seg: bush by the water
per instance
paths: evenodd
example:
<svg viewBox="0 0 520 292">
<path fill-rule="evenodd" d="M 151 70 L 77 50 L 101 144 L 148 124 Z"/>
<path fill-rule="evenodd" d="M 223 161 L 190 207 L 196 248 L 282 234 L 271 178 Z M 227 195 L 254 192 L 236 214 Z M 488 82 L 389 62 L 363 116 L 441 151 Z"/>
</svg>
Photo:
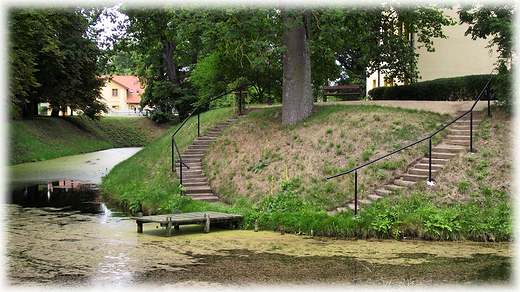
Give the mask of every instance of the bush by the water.
<svg viewBox="0 0 520 292">
<path fill-rule="evenodd" d="M 387 87 L 378 87 L 369 91 L 369 97 L 373 100 L 417 100 L 440 101 L 464 101 L 475 100 L 481 92 L 491 77 L 490 75 L 471 75 L 462 77 L 446 78 L 442 78 L 429 81 L 419 82 L 408 85 Z M 481 99 L 488 98 L 484 94 Z"/>
<path fill-rule="evenodd" d="M 192 200 L 185 196 L 175 196 L 170 199 L 169 208 L 164 212 L 172 212 L 177 209 L 182 212 L 213 211 L 235 214 L 242 214 L 244 218 L 240 225 L 240 229 L 253 230 L 256 221 L 260 230 L 278 231 L 282 225 L 286 232 L 310 235 L 311 231 L 317 236 L 358 238 L 362 239 L 371 238 L 403 238 L 433 240 L 507 241 L 512 237 L 513 227 L 511 217 L 511 207 L 507 201 L 502 200 L 504 195 L 501 190 L 491 190 L 485 199 L 476 199 L 463 204 L 435 204 L 421 193 L 417 192 L 409 196 L 400 196 L 382 199 L 364 207 L 356 217 L 352 211 L 342 212 L 331 216 L 320 206 L 304 200 L 295 195 L 290 180 L 286 179 L 282 184 L 278 194 L 266 197 L 259 203 L 250 208 L 243 206 L 239 202 L 233 206 L 213 204 Z"/>
</svg>

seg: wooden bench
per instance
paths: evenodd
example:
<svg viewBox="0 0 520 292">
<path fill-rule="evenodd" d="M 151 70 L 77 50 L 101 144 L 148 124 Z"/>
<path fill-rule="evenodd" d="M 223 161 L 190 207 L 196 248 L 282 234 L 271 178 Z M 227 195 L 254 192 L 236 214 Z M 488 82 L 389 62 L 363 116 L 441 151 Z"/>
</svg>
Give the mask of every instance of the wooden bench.
<svg viewBox="0 0 520 292">
<path fill-rule="evenodd" d="M 335 86 L 324 86 L 323 89 L 323 102 L 327 102 L 327 96 L 357 96 L 361 97 L 360 86 L 358 85 L 339 85 Z M 338 92 L 338 90 L 340 90 L 344 92 Z M 345 90 L 350 90 L 346 92 L 345 92 L 343 91 Z M 326 92 L 328 91 L 335 91 L 333 92 Z M 342 100 L 347 100 L 344 98 L 342 98 Z"/>
</svg>

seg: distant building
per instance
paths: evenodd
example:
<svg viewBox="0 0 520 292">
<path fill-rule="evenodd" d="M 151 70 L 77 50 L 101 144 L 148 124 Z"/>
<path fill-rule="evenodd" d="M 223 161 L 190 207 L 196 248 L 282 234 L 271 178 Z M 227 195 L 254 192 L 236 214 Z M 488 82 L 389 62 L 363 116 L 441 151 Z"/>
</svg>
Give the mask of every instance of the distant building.
<svg viewBox="0 0 520 292">
<path fill-rule="evenodd" d="M 140 83 L 138 77 L 132 76 L 114 75 L 116 76 L 101 76 L 101 78 L 105 78 L 109 80 L 102 89 L 102 101 L 106 103 L 110 111 L 109 115 L 133 115 L 134 112 L 139 112 L 139 104 L 141 99 L 141 95 L 145 90 Z"/>
<path fill-rule="evenodd" d="M 483 74 L 490 74 L 495 67 L 494 63 L 497 61 L 496 51 L 490 52 L 489 44 L 488 40 L 482 39 L 472 40 L 471 35 L 465 36 L 468 25 L 464 24 L 461 25 L 457 24 L 454 26 L 443 26 L 444 34 L 449 37 L 446 39 L 437 38 L 433 39 L 435 52 L 427 52 L 425 48 L 418 49 L 416 52 L 420 54 L 417 63 L 419 74 L 422 78 L 417 81 L 426 81 L 441 78 L 457 77 L 461 76 Z M 395 80 L 386 81 L 384 74 L 377 71 L 367 78 L 367 96 L 368 91 L 376 87 L 384 86 L 403 85 Z M 459 17 L 457 13 L 458 7 L 454 5 L 453 9 L 443 9 L 444 14 L 451 17 L 454 21 L 459 21 Z M 412 33 L 411 39 L 417 39 Z M 413 46 L 417 47 L 415 41 Z"/>
</svg>

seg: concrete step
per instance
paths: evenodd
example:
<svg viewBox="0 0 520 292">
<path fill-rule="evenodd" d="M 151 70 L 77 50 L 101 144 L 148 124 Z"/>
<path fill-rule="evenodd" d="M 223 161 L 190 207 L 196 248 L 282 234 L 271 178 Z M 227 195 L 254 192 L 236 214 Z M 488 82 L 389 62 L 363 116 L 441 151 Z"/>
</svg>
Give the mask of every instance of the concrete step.
<svg viewBox="0 0 520 292">
<path fill-rule="evenodd" d="M 355 210 L 355 203 L 353 202 L 348 204 L 347 203 L 347 207 L 351 210 Z M 360 209 L 359 203 L 357 207 L 358 210 L 357 210 L 359 213 Z"/>
<path fill-rule="evenodd" d="M 389 185 L 385 185 L 382 187 L 388 190 L 393 191 L 404 189 L 404 187 L 399 185 L 391 184 Z"/>
<path fill-rule="evenodd" d="M 210 187 L 206 184 L 202 185 L 190 186 L 186 186 L 183 184 L 184 187 L 186 191 L 186 194 L 195 194 L 208 193 L 212 193 L 212 191 Z"/>
<path fill-rule="evenodd" d="M 200 170 L 189 170 L 183 169 L 182 173 L 183 179 L 183 180 L 187 178 L 194 177 L 198 177 L 205 176 L 203 172 Z M 177 170 L 178 171 L 177 174 L 178 175 L 180 176 L 180 172 Z"/>
<path fill-rule="evenodd" d="M 183 185 L 187 184 L 202 183 L 207 184 L 207 178 L 205 176 L 195 177 L 185 178 L 183 175 Z"/>
<path fill-rule="evenodd" d="M 432 157 L 432 164 L 439 165 L 446 165 L 449 161 L 449 159 L 445 159 L 435 158 Z M 423 157 L 419 162 L 419 164 L 428 164 L 429 162 L 429 157 Z"/>
<path fill-rule="evenodd" d="M 375 194 L 371 194 L 367 196 L 368 199 L 372 201 L 375 201 L 381 199 L 381 196 Z"/>
<path fill-rule="evenodd" d="M 375 190 L 376 194 L 382 196 L 390 195 L 392 192 L 393 191 L 383 188 L 379 188 Z"/>
<path fill-rule="evenodd" d="M 436 152 L 453 153 L 457 153 L 461 151 L 464 147 L 457 146 L 455 145 L 451 145 L 445 144 L 443 143 L 442 145 L 438 145 L 433 147 L 432 152 Z"/>
<path fill-rule="evenodd" d="M 203 187 L 207 186 L 206 180 L 198 179 L 197 179 L 198 181 L 193 180 L 195 179 L 189 179 L 191 180 L 187 180 L 183 181 L 183 187 L 186 188 L 192 188 Z"/>
<path fill-rule="evenodd" d="M 414 182 L 416 181 L 412 181 L 406 180 L 404 178 L 401 180 L 402 179 L 397 179 L 392 182 L 396 185 L 402 186 L 405 187 L 410 186 L 416 183 Z"/>
<path fill-rule="evenodd" d="M 183 172 L 189 170 L 202 170 L 202 164 L 199 162 L 194 162 L 196 163 L 190 162 L 192 163 L 187 163 L 187 162 L 183 160 L 183 161 L 187 166 L 188 164 L 189 169 L 185 168 L 184 166 L 183 171 Z M 177 169 L 178 168 L 180 164 L 178 159 L 177 161 L 176 164 Z"/>
<path fill-rule="evenodd" d="M 191 154 L 187 153 L 189 154 L 183 154 L 182 156 L 183 160 L 190 159 L 201 159 L 204 155 L 203 153 L 199 153 Z"/>
<path fill-rule="evenodd" d="M 194 200 L 209 202 L 214 203 L 219 201 L 219 198 L 213 194 L 187 194 L 187 196 Z"/>
<path fill-rule="evenodd" d="M 452 129 L 449 131 L 449 135 L 460 136 L 470 136 L 470 129 L 464 130 L 460 130 Z M 472 133 L 474 134 L 477 132 Z"/>
<path fill-rule="evenodd" d="M 417 175 L 406 173 L 404 174 L 402 174 L 401 177 L 406 181 L 411 181 L 415 182 L 423 180 L 427 180 L 428 178 L 428 176 L 421 175 Z"/>
<path fill-rule="evenodd" d="M 429 169 L 422 169 L 416 168 L 412 168 L 408 170 L 409 175 L 410 174 L 415 175 L 429 176 Z M 432 175 L 438 170 L 432 170 Z"/>
<path fill-rule="evenodd" d="M 209 145 L 200 145 L 192 144 L 188 146 L 187 150 L 207 150 L 209 147 Z"/>
<path fill-rule="evenodd" d="M 470 140 L 468 136 L 467 139 L 459 140 L 455 139 L 451 139 L 445 141 L 447 142 L 445 143 L 453 145 L 462 146 L 466 149 L 468 148 L 470 144 Z"/>
<path fill-rule="evenodd" d="M 358 206 L 359 206 L 363 207 L 368 205 L 372 203 L 372 201 L 367 199 L 358 199 Z"/>
<path fill-rule="evenodd" d="M 199 155 L 203 156 L 206 152 L 206 149 L 188 149 L 183 153 L 185 154 L 182 154 L 183 156 L 188 155 Z"/>
<path fill-rule="evenodd" d="M 215 127 L 216 128 L 221 129 L 219 130 L 223 130 L 227 128 L 232 124 L 228 122 L 226 122 L 221 124 L 220 124 Z"/>
<path fill-rule="evenodd" d="M 428 170 L 429 168 L 429 164 L 427 163 L 419 163 L 415 165 L 414 164 L 414 168 L 420 169 L 424 169 Z M 432 162 L 431 168 L 432 166 L 432 170 L 438 170 L 444 167 L 442 166 L 444 165 L 434 164 Z"/>
<path fill-rule="evenodd" d="M 438 159 L 450 159 L 456 156 L 456 154 L 452 153 L 438 152 L 432 151 L 431 155 L 433 160 L 433 158 Z"/>
<path fill-rule="evenodd" d="M 446 140 L 467 140 L 469 141 L 470 136 L 468 135 L 458 135 L 448 134 L 445 139 Z"/>
<path fill-rule="evenodd" d="M 471 124 L 468 120 L 468 122 L 455 123 L 448 129 L 463 130 L 469 130 L 471 125 Z M 479 126 L 477 122 L 476 124 L 474 121 L 473 126 L 473 131 L 478 130 Z"/>
<path fill-rule="evenodd" d="M 209 146 L 213 140 L 203 140 L 197 139 L 192 142 L 192 145 L 202 145 Z"/>
<path fill-rule="evenodd" d="M 200 141 L 212 141 L 216 140 L 216 137 L 200 136 L 202 137 L 198 137 L 195 141 L 199 140 Z"/>
</svg>

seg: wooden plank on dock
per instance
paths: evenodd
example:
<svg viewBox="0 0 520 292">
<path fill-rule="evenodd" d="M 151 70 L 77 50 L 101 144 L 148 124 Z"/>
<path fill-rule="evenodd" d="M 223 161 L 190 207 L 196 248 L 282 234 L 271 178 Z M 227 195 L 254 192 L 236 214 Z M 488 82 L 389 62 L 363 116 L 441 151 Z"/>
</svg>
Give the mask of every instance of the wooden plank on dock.
<svg viewBox="0 0 520 292">
<path fill-rule="evenodd" d="M 208 212 L 196 212 L 176 214 L 157 215 L 151 216 L 132 217 L 130 218 L 136 220 L 137 226 L 137 232 L 141 233 L 143 232 L 142 227 L 144 223 L 157 223 L 166 228 L 166 236 L 171 236 L 171 227 L 178 229 L 180 225 L 199 224 L 206 224 L 209 216 L 209 225 L 219 224 L 227 224 L 236 225 L 243 219 L 243 215 L 230 214 L 210 211 Z M 209 226 L 208 227 L 207 232 L 209 232 Z"/>
</svg>

